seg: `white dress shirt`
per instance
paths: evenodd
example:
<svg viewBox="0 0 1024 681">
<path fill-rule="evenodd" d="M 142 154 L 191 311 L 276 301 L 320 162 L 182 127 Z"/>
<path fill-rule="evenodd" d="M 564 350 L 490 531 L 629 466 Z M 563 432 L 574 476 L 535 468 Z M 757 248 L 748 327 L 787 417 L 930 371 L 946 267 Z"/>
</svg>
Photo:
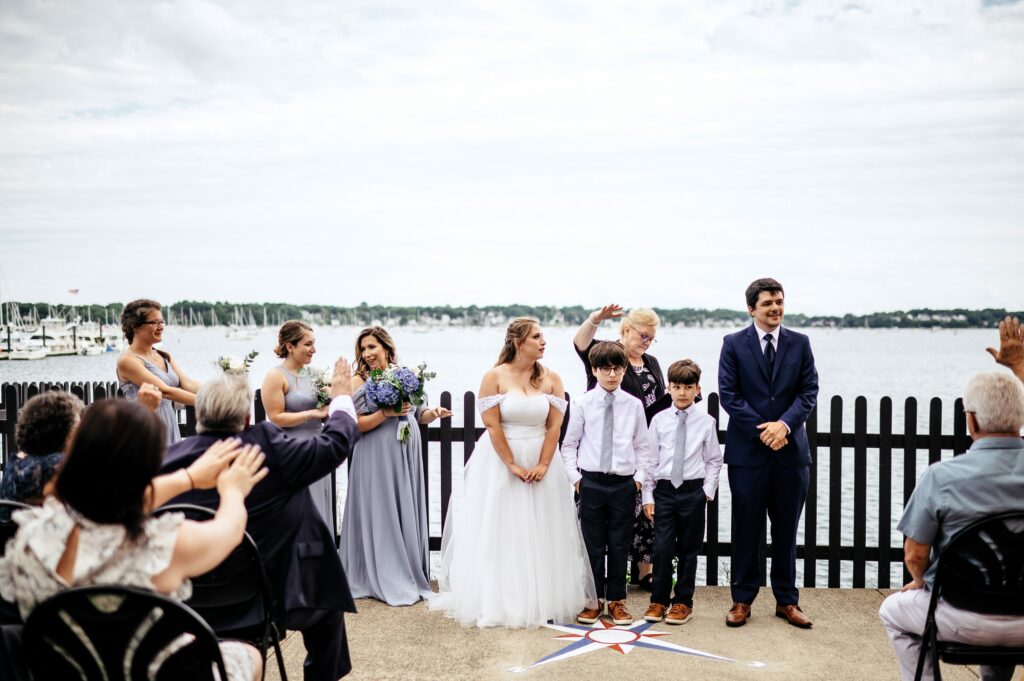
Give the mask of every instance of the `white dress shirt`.
<svg viewBox="0 0 1024 681">
<path fill-rule="evenodd" d="M 723 458 L 717 435 L 717 425 L 714 419 L 704 411 L 700 411 L 692 404 L 684 410 L 688 414 L 686 422 L 686 437 L 683 466 L 683 480 L 704 479 L 703 488 L 706 497 L 713 499 L 718 485 Z M 658 480 L 671 480 L 672 474 L 679 411 L 674 406 L 655 415 L 648 427 L 651 456 L 654 462 L 652 473 L 643 483 L 643 504 L 654 504 L 653 492 Z"/>
<path fill-rule="evenodd" d="M 764 354 L 767 342 L 763 336 L 767 335 L 771 336 L 776 352 L 779 350 L 779 343 L 781 324 L 771 331 L 768 331 L 758 326 L 755 321 L 754 326 L 758 336 L 762 354 Z"/>
<path fill-rule="evenodd" d="M 341 411 L 349 415 L 354 421 L 358 422 L 356 413 L 351 395 L 341 394 L 332 399 L 328 406 L 328 412 L 329 416 L 333 415 L 336 411 Z"/>
<path fill-rule="evenodd" d="M 586 393 L 570 406 L 570 421 L 560 450 L 566 472 L 571 484 L 575 485 L 582 477 L 580 470 L 630 476 L 642 483 L 646 476 L 641 462 L 649 460 L 649 446 L 644 409 L 640 400 L 619 388 L 614 391 L 613 420 L 612 466 L 610 471 L 602 471 L 600 466 L 601 458 L 606 390 L 599 385 Z"/>
</svg>

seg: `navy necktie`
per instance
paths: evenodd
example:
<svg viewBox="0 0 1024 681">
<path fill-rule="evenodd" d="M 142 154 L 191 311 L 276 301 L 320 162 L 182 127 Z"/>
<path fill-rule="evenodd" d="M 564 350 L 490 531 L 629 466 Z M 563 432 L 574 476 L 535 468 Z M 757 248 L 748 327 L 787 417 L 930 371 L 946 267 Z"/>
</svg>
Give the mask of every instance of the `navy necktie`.
<svg viewBox="0 0 1024 681">
<path fill-rule="evenodd" d="M 766 342 L 764 353 L 768 369 L 768 374 L 770 378 L 773 374 L 773 371 L 776 352 L 773 342 L 773 338 L 771 334 L 765 334 L 764 339 Z"/>
</svg>

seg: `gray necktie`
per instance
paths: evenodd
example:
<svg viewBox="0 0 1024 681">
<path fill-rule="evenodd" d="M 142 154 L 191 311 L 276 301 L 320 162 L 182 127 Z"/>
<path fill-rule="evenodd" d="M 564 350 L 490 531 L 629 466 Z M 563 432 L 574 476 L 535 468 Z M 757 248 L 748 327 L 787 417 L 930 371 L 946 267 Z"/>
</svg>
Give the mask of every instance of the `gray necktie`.
<svg viewBox="0 0 1024 681">
<path fill-rule="evenodd" d="M 613 405 L 615 397 L 613 392 L 607 392 L 605 396 L 605 409 L 601 447 L 600 472 L 606 473 L 610 473 L 612 468 L 613 435 L 614 425 L 614 416 Z"/>
<path fill-rule="evenodd" d="M 680 410 L 677 414 L 678 420 L 675 435 L 675 443 L 671 476 L 671 482 L 675 488 L 679 488 L 682 484 L 684 480 L 684 473 L 683 469 L 685 452 L 686 438 L 686 421 L 689 413 Z"/>
</svg>

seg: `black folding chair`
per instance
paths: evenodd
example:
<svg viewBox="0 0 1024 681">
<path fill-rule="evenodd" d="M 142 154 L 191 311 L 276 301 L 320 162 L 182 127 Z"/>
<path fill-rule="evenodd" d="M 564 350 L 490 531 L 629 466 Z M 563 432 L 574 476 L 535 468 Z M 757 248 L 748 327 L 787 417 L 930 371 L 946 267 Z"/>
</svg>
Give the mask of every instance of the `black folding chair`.
<svg viewBox="0 0 1024 681">
<path fill-rule="evenodd" d="M 216 636 L 210 627 L 190 608 L 158 593 L 143 589 L 111 585 L 100 585 L 75 588 L 60 592 L 37 605 L 28 617 L 23 633 L 22 644 L 24 656 L 34 679 L 82 679 L 86 681 L 151 679 L 155 681 L 201 681 L 228 680 Z"/>
<path fill-rule="evenodd" d="M 276 601 L 257 546 L 249 534 L 245 533 L 241 544 L 219 565 L 204 575 L 191 579 L 193 593 L 187 604 L 201 616 L 221 638 L 234 638 L 249 641 L 258 647 L 265 662 L 269 645 L 273 646 L 281 679 L 288 681 L 280 645 L 281 635 L 273 616 Z M 210 508 L 190 504 L 172 504 L 155 509 L 154 516 L 176 511 L 184 514 L 188 519 L 203 521 L 211 519 L 215 514 Z M 263 621 L 260 631 L 237 629 L 237 622 L 256 606 L 261 609 Z"/>
<path fill-rule="evenodd" d="M 931 655 L 935 680 L 941 681 L 940 659 L 948 664 L 967 665 L 1024 665 L 1024 647 L 990 646 L 976 646 L 938 639 L 935 612 L 940 597 L 954 608 L 986 614 L 1019 616 L 1024 627 L 1024 511 L 1013 511 L 988 516 L 973 523 L 957 533 L 939 555 L 915 678 L 920 681 L 923 672 L 926 655 Z"/>
</svg>

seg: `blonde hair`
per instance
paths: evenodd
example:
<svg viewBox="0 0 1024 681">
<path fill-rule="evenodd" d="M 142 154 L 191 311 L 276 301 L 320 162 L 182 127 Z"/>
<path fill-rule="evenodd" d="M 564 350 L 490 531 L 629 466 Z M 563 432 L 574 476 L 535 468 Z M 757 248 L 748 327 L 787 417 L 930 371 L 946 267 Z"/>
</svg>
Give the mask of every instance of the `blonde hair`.
<svg viewBox="0 0 1024 681">
<path fill-rule="evenodd" d="M 647 308 L 633 308 L 622 319 L 620 325 L 620 336 L 625 336 L 628 327 L 643 326 L 650 326 L 657 327 L 660 323 L 660 319 L 654 310 Z"/>
<path fill-rule="evenodd" d="M 989 433 L 1019 433 L 1024 423 L 1024 391 L 1017 379 L 1002 373 L 991 372 L 978 374 L 971 378 L 964 390 L 963 405 L 965 411 L 974 413 L 980 428 Z"/>
<path fill-rule="evenodd" d="M 520 317 L 513 320 L 507 328 L 503 346 L 495 366 L 513 362 L 518 354 L 518 347 L 529 335 L 533 326 L 539 327 L 539 320 L 531 317 Z M 530 378 L 530 384 L 535 388 L 540 386 L 545 370 L 539 362 L 534 362 Z"/>
<path fill-rule="evenodd" d="M 288 354 L 287 344 L 298 345 L 302 340 L 306 332 L 312 333 L 313 329 L 310 325 L 304 322 L 296 320 L 289 320 L 284 323 L 279 330 L 278 339 L 278 343 L 274 351 L 279 358 L 286 358 Z"/>
<path fill-rule="evenodd" d="M 359 376 L 365 380 L 369 377 L 371 369 L 362 356 L 361 341 L 365 338 L 371 336 L 377 340 L 385 350 L 386 361 L 389 365 L 397 363 L 397 353 L 396 344 L 388 332 L 383 327 L 377 326 L 371 326 L 363 329 L 359 334 L 355 342 L 355 348 L 356 366 L 355 375 Z"/>
</svg>

